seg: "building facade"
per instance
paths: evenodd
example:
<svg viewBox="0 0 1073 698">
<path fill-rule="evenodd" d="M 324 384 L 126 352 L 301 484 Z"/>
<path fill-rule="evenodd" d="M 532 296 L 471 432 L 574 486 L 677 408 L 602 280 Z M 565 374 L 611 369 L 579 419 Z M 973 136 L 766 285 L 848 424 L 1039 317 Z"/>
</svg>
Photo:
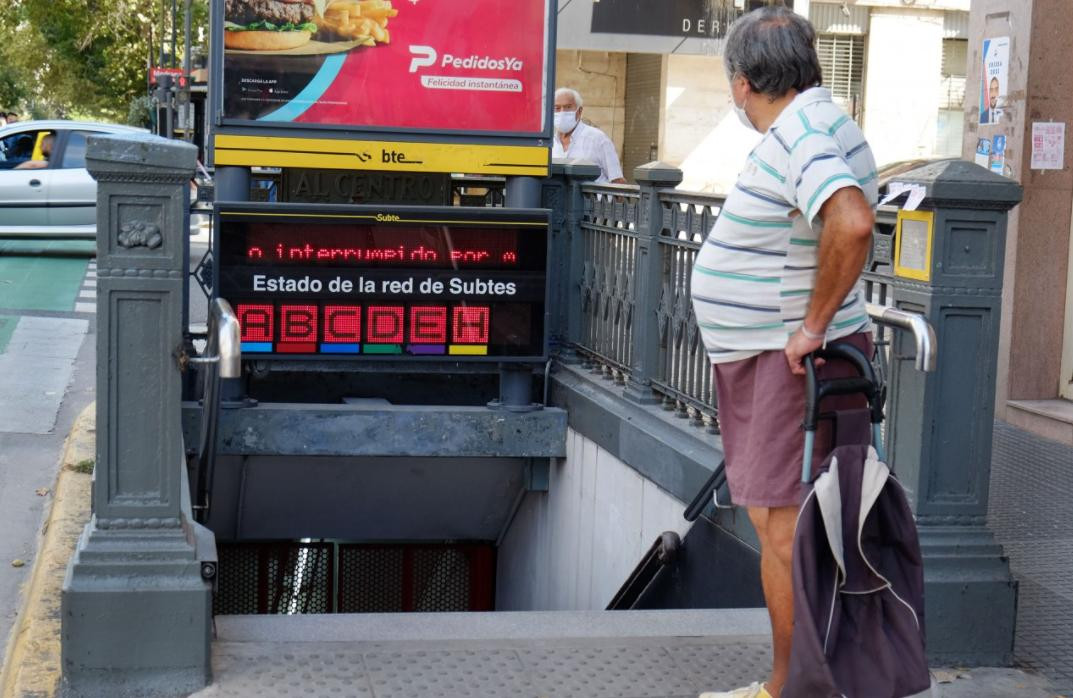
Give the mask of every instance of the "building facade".
<svg viewBox="0 0 1073 698">
<path fill-rule="evenodd" d="M 1073 250 L 1071 231 L 1073 200 L 1073 158 L 1066 124 L 1073 118 L 1073 93 L 1069 66 L 1073 64 L 1073 39 L 1065 29 L 1073 17 L 1073 6 L 1066 0 L 975 0 L 972 7 L 969 31 L 969 61 L 962 155 L 1018 181 L 1024 188 L 1024 202 L 1011 213 L 1006 249 L 1001 340 L 997 378 L 996 416 L 1012 425 L 1073 446 Z M 999 88 L 994 110 L 991 106 L 993 77 Z M 1005 43 L 1007 47 L 997 54 L 992 47 Z"/>
<path fill-rule="evenodd" d="M 596 3 L 575 1 L 560 3 L 557 84 L 577 88 L 586 100 L 585 118 L 613 137 L 628 178 L 634 166 L 657 158 L 684 170 L 683 189 L 724 193 L 735 179 L 743 161 L 759 137 L 741 126 L 730 108 L 730 96 L 722 61 L 722 20 L 761 3 L 726 1 L 723 14 L 709 11 L 705 24 L 705 0 L 675 4 L 675 11 L 660 3 L 617 3 L 639 15 L 632 21 L 620 20 L 616 27 L 636 33 L 604 32 Z M 968 38 L 969 0 L 853 0 L 834 2 L 795 0 L 795 10 L 810 17 L 819 35 L 818 48 L 826 83 L 839 103 L 861 123 L 880 164 L 941 156 L 961 155 Z M 659 21 L 654 16 L 669 13 L 682 15 Z M 601 2 L 601 6 L 615 8 L 615 3 Z"/>
</svg>

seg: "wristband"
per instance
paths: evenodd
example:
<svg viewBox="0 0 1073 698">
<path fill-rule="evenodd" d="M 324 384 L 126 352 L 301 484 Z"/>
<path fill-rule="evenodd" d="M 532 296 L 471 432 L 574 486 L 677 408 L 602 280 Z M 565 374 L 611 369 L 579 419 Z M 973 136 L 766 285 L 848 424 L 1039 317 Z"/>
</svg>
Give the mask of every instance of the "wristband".
<svg viewBox="0 0 1073 698">
<path fill-rule="evenodd" d="M 826 339 L 826 330 L 820 333 L 816 333 L 810 332 L 807 328 L 803 322 L 799 329 L 807 339 L 814 341 Z"/>
</svg>

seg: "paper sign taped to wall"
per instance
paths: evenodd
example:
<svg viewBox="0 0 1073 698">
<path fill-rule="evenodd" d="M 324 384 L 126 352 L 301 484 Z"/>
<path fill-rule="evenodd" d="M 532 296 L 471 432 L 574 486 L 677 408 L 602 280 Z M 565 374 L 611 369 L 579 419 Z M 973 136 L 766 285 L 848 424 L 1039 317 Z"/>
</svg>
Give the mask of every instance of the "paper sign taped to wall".
<svg viewBox="0 0 1073 698">
<path fill-rule="evenodd" d="M 1037 122 L 1032 124 L 1032 147 L 1030 169 L 1035 170 L 1064 170 L 1065 122 Z"/>
</svg>

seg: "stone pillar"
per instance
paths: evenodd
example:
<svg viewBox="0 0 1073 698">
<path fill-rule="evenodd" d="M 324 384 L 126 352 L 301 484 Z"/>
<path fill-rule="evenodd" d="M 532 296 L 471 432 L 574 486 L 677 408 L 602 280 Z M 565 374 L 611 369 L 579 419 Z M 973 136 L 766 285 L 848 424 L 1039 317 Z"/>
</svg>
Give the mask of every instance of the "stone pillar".
<svg viewBox="0 0 1073 698">
<path fill-rule="evenodd" d="M 91 136 L 87 150 L 88 169 L 98 183 L 97 441 L 92 514 L 66 572 L 62 599 L 62 656 L 65 695 L 94 697 L 187 695 L 207 684 L 210 670 L 211 585 L 202 579 L 188 501 L 183 501 L 185 471 L 180 421 L 182 324 L 186 208 L 198 150 L 194 146 L 147 135 Z"/>
<path fill-rule="evenodd" d="M 925 185 L 927 194 L 919 209 L 934 216 L 932 241 L 928 246 L 919 223 L 911 230 L 902 225 L 900 267 L 894 266 L 893 295 L 897 308 L 923 314 L 936 331 L 939 365 L 934 373 L 921 373 L 913 368 L 913 341 L 904 333 L 897 334 L 892 353 L 890 420 L 887 427 L 890 459 L 913 502 L 925 563 L 927 640 L 930 658 L 941 665 L 1002 665 L 1012 661 L 1017 589 L 1002 550 L 986 525 L 992 445 L 993 418 L 1007 212 L 1021 200 L 1021 187 L 1014 182 L 965 161 L 946 161 L 918 169 L 896 179 Z M 896 249 L 876 253 L 897 257 Z"/>
<path fill-rule="evenodd" d="M 634 279 L 634 306 L 631 371 L 624 390 L 625 397 L 640 403 L 654 403 L 659 401 L 651 389 L 651 380 L 659 373 L 660 336 L 657 312 L 663 288 L 663 272 L 664 260 L 659 240 L 663 226 L 663 211 L 658 192 L 663 189 L 672 189 L 682 181 L 683 176 L 681 170 L 661 162 L 651 162 L 634 169 L 634 177 L 640 188 L 637 228 L 638 235 Z"/>
</svg>

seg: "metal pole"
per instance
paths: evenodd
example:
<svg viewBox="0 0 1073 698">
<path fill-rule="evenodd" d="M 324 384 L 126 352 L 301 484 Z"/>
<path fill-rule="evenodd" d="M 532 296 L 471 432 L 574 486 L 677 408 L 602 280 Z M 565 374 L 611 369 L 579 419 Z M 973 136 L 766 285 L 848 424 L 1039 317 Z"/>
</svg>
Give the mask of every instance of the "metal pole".
<svg viewBox="0 0 1073 698">
<path fill-rule="evenodd" d="M 166 33 L 167 29 L 166 22 L 166 0 L 161 0 L 161 12 L 160 16 L 161 22 L 160 45 L 160 58 L 158 64 L 160 66 L 165 66 L 166 40 Z"/>
<path fill-rule="evenodd" d="M 184 45 L 183 74 L 187 79 L 187 85 L 189 85 L 189 79 L 191 71 L 191 60 L 192 40 L 191 36 L 192 26 L 192 11 L 191 4 L 192 0 L 185 0 L 184 17 Z"/>
<path fill-rule="evenodd" d="M 177 11 L 177 0 L 172 0 L 171 23 L 171 67 L 177 67 L 177 25 L 176 21 Z"/>
<path fill-rule="evenodd" d="M 191 0 L 185 0 L 184 15 L 184 46 L 183 69 L 183 79 L 181 87 L 181 97 L 179 101 L 184 115 L 184 128 L 183 137 L 185 141 L 192 142 L 194 137 L 194 125 L 193 110 L 191 105 L 190 96 L 191 91 L 192 41 L 191 33 L 192 29 L 192 15 Z"/>
</svg>

